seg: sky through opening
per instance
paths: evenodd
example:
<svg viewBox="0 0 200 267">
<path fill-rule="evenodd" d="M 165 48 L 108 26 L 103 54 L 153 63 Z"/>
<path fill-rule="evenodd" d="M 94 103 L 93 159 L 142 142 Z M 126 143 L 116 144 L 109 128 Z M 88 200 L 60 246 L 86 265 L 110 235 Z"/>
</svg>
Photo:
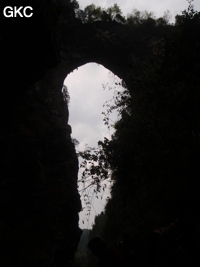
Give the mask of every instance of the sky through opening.
<svg viewBox="0 0 200 267">
<path fill-rule="evenodd" d="M 108 89 L 116 87 L 116 83 L 118 83 L 122 80 L 101 65 L 94 63 L 89 63 L 82 66 L 75 70 L 66 77 L 64 84 L 67 86 L 70 97 L 69 106 L 69 123 L 72 127 L 72 137 L 78 140 L 80 145 L 76 146 L 76 152 L 84 150 L 86 144 L 90 147 L 97 147 L 97 143 L 99 140 L 103 141 L 104 137 L 110 138 L 114 131 L 111 126 L 110 130 L 104 123 L 103 120 L 104 117 L 102 112 L 107 110 L 102 106 L 109 100 L 113 99 L 114 89 Z M 81 185 L 79 187 L 83 207 L 83 211 L 78 215 L 80 216 L 79 227 L 83 229 L 91 229 L 95 216 L 103 211 L 106 202 L 106 198 L 109 197 L 109 189 L 110 185 L 108 182 L 105 192 L 96 197 L 92 188 L 88 188 L 87 193 L 90 197 L 91 205 L 91 212 L 88 212 L 84 202 L 84 194 Z M 114 123 L 118 117 L 117 113 L 115 111 L 110 117 L 110 124 Z M 119 85 L 117 90 L 123 90 Z M 79 171 L 79 180 L 81 175 Z"/>
</svg>

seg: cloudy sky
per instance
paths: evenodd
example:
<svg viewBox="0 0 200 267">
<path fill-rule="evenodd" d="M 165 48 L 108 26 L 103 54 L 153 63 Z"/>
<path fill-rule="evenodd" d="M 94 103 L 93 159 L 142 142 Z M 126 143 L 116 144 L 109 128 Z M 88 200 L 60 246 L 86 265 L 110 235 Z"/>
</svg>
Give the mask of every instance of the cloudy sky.
<svg viewBox="0 0 200 267">
<path fill-rule="evenodd" d="M 70 96 L 69 113 L 69 123 L 72 127 L 72 137 L 77 139 L 80 143 L 77 147 L 77 151 L 85 149 L 85 144 L 88 144 L 91 148 L 97 146 L 97 142 L 105 137 L 109 138 L 113 132 L 103 124 L 103 115 L 101 114 L 104 110 L 102 105 L 113 97 L 113 90 L 103 90 L 103 85 L 108 85 L 105 87 L 114 87 L 117 78 L 115 76 L 102 66 L 92 62 L 75 70 L 67 76 L 64 83 L 67 85 Z M 146 10 L 153 11 L 156 17 L 162 16 L 165 11 L 169 10 L 172 16 L 172 23 L 176 14 L 181 14 L 181 11 L 188 8 L 188 2 L 185 0 L 166 0 L 164 1 L 158 0 L 84 0 L 78 0 L 79 4 L 82 9 L 93 2 L 96 6 L 106 7 L 105 8 L 117 3 L 125 16 L 130 13 L 135 8 L 142 11 Z M 87 209 L 84 209 L 80 214 L 80 228 L 91 228 L 95 215 L 99 214 L 104 208 L 106 197 L 109 196 L 109 190 L 107 190 L 102 198 L 99 195 L 98 200 L 93 194 L 92 201 L 92 211 L 89 217 L 87 214 Z M 196 10 L 200 10 L 200 0 L 194 0 L 193 4 Z M 117 119 L 117 114 L 113 114 L 111 123 Z M 85 205 L 83 201 L 83 208 Z"/>
<path fill-rule="evenodd" d="M 80 143 L 76 148 L 77 152 L 84 150 L 86 144 L 91 147 L 97 147 L 97 142 L 104 139 L 104 137 L 110 138 L 113 130 L 104 125 L 102 112 L 106 111 L 106 108 L 103 108 L 103 104 L 107 101 L 113 100 L 113 90 L 107 89 L 110 87 L 120 90 L 120 88 L 115 86 L 115 82 L 120 81 L 120 79 L 101 65 L 94 63 L 89 63 L 75 70 L 70 74 L 67 77 L 64 82 L 68 89 L 70 95 L 69 112 L 69 123 L 72 127 L 72 137 L 77 139 Z M 91 199 L 92 203 L 92 211 L 89 217 L 87 214 L 87 209 L 85 209 L 80 214 L 80 228 L 90 228 L 94 220 L 95 215 L 99 214 L 103 209 L 105 204 L 105 200 L 109 195 L 109 190 L 107 189 L 104 193 L 102 199 L 100 194 L 97 199 L 94 194 Z M 115 113 L 110 116 L 110 124 L 117 120 L 117 114 Z M 89 188 L 87 192 L 92 192 Z M 103 89 L 103 84 L 106 89 Z M 83 208 L 85 205 L 83 201 Z M 79 190 L 82 190 L 81 186 Z"/>
<path fill-rule="evenodd" d="M 117 3 L 120 7 L 122 11 L 125 16 L 130 13 L 134 8 L 139 10 L 142 11 L 146 10 L 154 12 L 156 17 L 162 16 L 163 15 L 165 11 L 169 10 L 171 13 L 173 18 L 176 14 L 180 14 L 184 9 L 187 9 L 188 5 L 188 4 L 187 0 L 134 0 L 93 0 L 95 1 L 89 0 L 78 0 L 79 4 L 82 9 L 88 5 L 92 4 L 93 3 L 97 6 L 106 7 L 104 8 L 111 6 L 115 3 Z M 194 0 L 193 3 L 196 9 L 200 11 L 200 1 L 198 0 Z"/>
</svg>

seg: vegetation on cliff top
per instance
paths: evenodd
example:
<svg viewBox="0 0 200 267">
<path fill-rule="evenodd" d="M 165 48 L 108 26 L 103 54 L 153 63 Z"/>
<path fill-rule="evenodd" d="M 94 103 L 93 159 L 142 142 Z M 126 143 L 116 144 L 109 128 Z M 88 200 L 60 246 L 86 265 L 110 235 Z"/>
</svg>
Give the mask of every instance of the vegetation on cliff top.
<svg viewBox="0 0 200 267">
<path fill-rule="evenodd" d="M 153 230 L 169 223 L 176 215 L 176 206 L 182 197 L 193 195 L 198 191 L 200 145 L 199 139 L 200 127 L 200 112 L 199 107 L 200 95 L 199 91 L 200 51 L 200 12 L 194 10 L 191 0 L 187 10 L 183 11 L 181 15 L 176 16 L 175 24 L 167 31 L 163 31 L 163 37 L 156 41 L 151 48 L 151 60 L 143 63 L 140 67 L 140 71 L 136 73 L 130 73 L 133 87 L 128 89 L 124 84 L 124 92 L 115 96 L 115 105 L 108 107 L 108 111 L 105 115 L 105 123 L 108 124 L 108 114 L 114 109 L 118 109 L 122 118 L 114 125 L 115 132 L 111 140 L 106 139 L 98 143 L 98 149 L 88 149 L 79 154 L 84 158 L 83 166 L 85 170 L 82 178 L 91 177 L 93 184 L 96 184 L 97 192 L 101 189 L 101 181 L 111 176 L 113 183 L 111 194 L 111 198 L 106 205 L 105 214 L 101 214 L 94 226 L 95 234 L 101 236 L 112 244 L 126 232 L 141 242 L 144 250 L 149 243 L 151 234 Z M 151 14 L 145 17 L 143 13 L 137 12 L 125 21 L 132 27 L 149 27 L 149 23 L 154 27 L 160 26 L 164 27 L 169 25 L 167 18 L 154 19 Z M 101 10 L 92 5 L 87 9 L 90 13 L 88 22 L 98 16 Z M 97 231 L 98 225 L 101 230 Z"/>
</svg>

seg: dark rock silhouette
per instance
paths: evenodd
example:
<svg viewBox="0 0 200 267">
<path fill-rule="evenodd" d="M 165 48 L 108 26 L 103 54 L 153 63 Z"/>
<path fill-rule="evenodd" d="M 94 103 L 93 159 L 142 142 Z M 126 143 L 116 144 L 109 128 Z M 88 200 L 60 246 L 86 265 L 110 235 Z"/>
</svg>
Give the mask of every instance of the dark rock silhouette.
<svg viewBox="0 0 200 267">
<path fill-rule="evenodd" d="M 91 239 L 88 244 L 88 247 L 95 256 L 98 257 L 99 261 L 98 266 L 101 267 L 107 267 L 111 266 L 122 267 L 126 267 L 130 266 L 126 258 L 119 248 L 115 247 L 108 247 L 106 243 L 101 239 L 99 237 L 95 237 Z"/>
<path fill-rule="evenodd" d="M 29 5 L 33 6 L 34 16 L 27 20 L 20 18 L 2 18 L 3 30 L 0 37 L 2 79 L 1 84 L 0 113 L 1 124 L 0 135 L 1 166 L 0 173 L 1 180 L 0 193 L 0 230 L 1 234 L 0 243 L 0 252 L 1 266 L 12 267 L 37 265 L 35 261 L 50 267 L 53 263 L 53 256 L 59 251 L 70 251 L 70 259 L 77 248 L 81 232 L 78 226 L 78 213 L 81 209 L 80 197 L 77 190 L 77 184 L 78 162 L 74 145 L 71 139 L 71 128 L 68 124 L 68 109 L 67 104 L 63 99 L 61 91 L 65 77 L 75 69 L 86 63 L 95 62 L 104 66 L 124 80 L 132 95 L 141 93 L 134 91 L 134 78 L 142 71 L 145 64 L 153 64 L 154 47 L 157 40 L 162 40 L 159 44 L 161 50 L 165 48 L 164 29 L 155 28 L 142 31 L 136 31 L 114 21 L 108 22 L 99 21 L 89 24 L 82 24 L 79 20 L 75 19 L 73 11 L 70 7 L 65 9 L 65 17 L 69 13 L 67 20 L 62 21 L 58 0 L 30 0 Z M 164 180 L 157 179 L 155 185 L 155 197 L 159 198 L 160 210 L 153 209 L 161 218 L 163 213 L 173 206 L 173 200 L 190 188 L 192 192 L 198 193 L 199 165 L 199 154 L 193 157 L 189 154 L 181 158 L 177 169 L 174 160 L 180 153 L 172 150 L 170 145 L 166 152 L 172 151 L 172 155 L 166 158 L 164 167 L 168 169 L 168 164 L 175 169 L 176 184 L 168 181 L 168 177 L 163 174 Z M 148 212 L 148 206 L 139 195 L 138 200 L 144 210 Z M 15 6 L 15 0 L 7 0 L 1 3 L 1 7 L 8 5 Z M 186 174 L 183 178 L 179 172 L 184 164 Z M 159 125 L 161 134 L 166 129 L 163 121 L 163 127 Z M 19 0 L 19 5 L 27 5 L 27 1 Z M 138 188 L 144 188 L 142 183 Z M 138 218 L 133 214 L 134 220 Z"/>
</svg>

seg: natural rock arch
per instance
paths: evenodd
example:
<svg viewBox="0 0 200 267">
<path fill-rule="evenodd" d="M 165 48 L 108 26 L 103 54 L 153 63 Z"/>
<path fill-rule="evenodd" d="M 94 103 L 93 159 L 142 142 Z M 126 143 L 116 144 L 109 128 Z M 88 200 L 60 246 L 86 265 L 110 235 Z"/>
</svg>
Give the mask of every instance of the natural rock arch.
<svg viewBox="0 0 200 267">
<path fill-rule="evenodd" d="M 143 42 L 138 35 L 135 39 L 128 31 L 124 31 L 125 26 L 115 22 L 95 22 L 91 24 L 84 24 L 73 18 L 65 23 L 60 34 L 60 48 L 55 48 L 55 29 L 52 24 L 55 18 L 50 19 L 43 6 L 46 1 L 42 1 L 41 11 L 37 14 L 36 21 L 29 20 L 29 32 L 27 36 L 25 24 L 21 24 L 19 39 L 16 35 L 17 25 L 9 21 L 8 26 L 16 41 L 15 45 L 21 53 L 15 53 L 12 49 L 12 38 L 6 32 L 3 53 L 8 55 L 1 64 L 5 72 L 5 80 L 8 87 L 2 94 L 2 111 L 8 115 L 2 117 L 4 127 L 1 133 L 1 149 L 3 157 L 1 175 L 4 186 L 2 187 L 3 197 L 1 203 L 2 210 L 1 223 L 2 236 L 1 243 L 2 262 L 11 266 L 17 266 L 22 263 L 26 265 L 32 262 L 50 261 L 55 253 L 63 249 L 69 252 L 69 258 L 75 252 L 81 232 L 78 227 L 78 216 L 81 206 L 76 184 L 78 165 L 74 147 L 71 141 L 71 128 L 68 124 L 67 106 L 62 97 L 61 89 L 66 76 L 75 69 L 84 64 L 94 62 L 101 64 L 125 81 L 129 89 L 132 82 L 130 75 L 132 71 L 138 72 L 140 63 L 149 52 L 149 48 Z M 30 44 L 29 48 L 30 62 L 27 57 L 26 47 L 30 38 Z M 14 84 L 8 84 L 10 75 L 14 80 Z M 8 67 L 8 62 L 13 62 L 12 68 Z M 9 251 L 16 257 L 9 257 Z M 35 55 L 31 54 L 31 49 L 35 51 Z M 15 228 L 11 223 L 15 221 Z M 17 63 L 21 62 L 20 68 Z M 53 12 L 50 5 L 49 10 Z"/>
<path fill-rule="evenodd" d="M 76 184 L 78 165 L 74 147 L 71 141 L 71 129 L 68 124 L 67 107 L 63 100 L 61 90 L 64 80 L 68 74 L 81 65 L 91 62 L 95 62 L 104 66 L 125 81 L 125 82 L 132 95 L 133 71 L 135 76 L 141 71 L 142 65 L 152 61 L 153 47 L 159 38 L 164 36 L 164 29 L 149 26 L 144 29 L 131 29 L 127 26 L 114 22 L 95 22 L 91 24 L 83 24 L 72 16 L 62 26 L 57 33 L 55 27 L 58 17 L 51 17 L 50 14 L 54 14 L 54 1 L 32 1 L 42 8 L 36 17 L 28 21 L 29 32 L 27 32 L 27 25 L 20 22 L 20 27 L 13 21 L 4 21 L 7 31 L 0 40 L 0 44 L 3 43 L 1 52 L 4 59 L 1 63 L 7 88 L 2 91 L 1 120 L 3 126 L 0 133 L 0 146 L 2 155 L 1 184 L 1 210 L 0 229 L 2 233 L 0 246 L 2 266 L 39 266 L 46 262 L 46 266 L 52 266 L 52 257 L 58 252 L 69 252 L 69 258 L 74 255 L 80 236 L 80 231 L 78 227 L 78 216 L 81 206 Z M 54 44 L 59 38 L 59 49 Z M 165 41 L 159 43 L 162 51 Z M 13 38 L 15 47 L 18 53 L 13 48 Z M 10 84 L 11 76 L 14 81 Z M 49 6 L 47 10 L 43 7 Z"/>
<path fill-rule="evenodd" d="M 37 263 L 45 261 L 50 262 L 52 257 L 59 251 L 70 251 L 70 257 L 75 253 L 80 235 L 80 231 L 78 227 L 78 213 L 81 209 L 81 205 L 76 183 L 78 168 L 78 164 L 74 148 L 70 138 L 71 128 L 68 124 L 67 104 L 63 101 L 61 90 L 63 82 L 67 75 L 80 66 L 87 63 L 92 62 L 100 63 L 122 78 L 124 76 L 123 67 L 119 68 L 119 63 L 113 65 L 113 69 L 110 63 L 113 59 L 107 59 L 99 57 L 97 52 L 94 56 L 89 54 L 79 55 L 74 49 L 72 55 L 63 57 L 64 59 L 56 66 L 46 71 L 45 77 L 38 81 L 23 92 L 19 92 L 19 96 L 15 96 L 12 106 L 12 119 L 7 121 L 7 126 L 1 140 L 1 150 L 4 155 L 2 175 L 4 183 L 8 185 L 4 189 L 4 200 L 1 204 L 3 210 L 1 224 L 5 230 L 1 240 L 2 248 L 2 263 L 16 266 L 22 262 L 29 264 L 33 262 Z M 16 256 L 12 258 L 9 257 L 7 251 L 11 251 Z M 15 229 L 10 224 L 13 220 L 15 223 Z M 16 174 L 20 179 L 13 179 Z"/>
</svg>

